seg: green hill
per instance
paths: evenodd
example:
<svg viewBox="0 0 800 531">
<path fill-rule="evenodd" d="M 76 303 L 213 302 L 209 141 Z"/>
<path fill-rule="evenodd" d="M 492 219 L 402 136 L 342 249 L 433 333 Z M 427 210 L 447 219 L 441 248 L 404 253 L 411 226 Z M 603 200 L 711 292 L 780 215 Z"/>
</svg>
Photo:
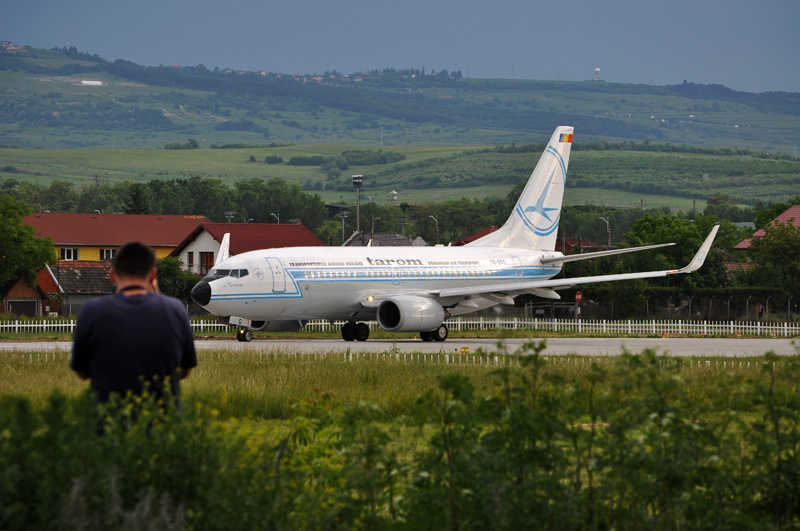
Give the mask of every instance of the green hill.
<svg viewBox="0 0 800 531">
<path fill-rule="evenodd" d="M 0 179 L 50 183 L 58 179 L 80 186 L 98 182 L 167 180 L 195 176 L 218 178 L 229 184 L 250 177 L 280 177 L 295 182 L 332 202 L 352 200 L 351 174 L 365 174 L 364 193 L 378 201 L 388 200 L 390 190 L 400 191 L 400 201 L 418 202 L 505 196 L 516 184 L 528 177 L 555 125 L 574 124 L 576 133 L 565 201 L 570 204 L 670 206 L 687 210 L 715 193 L 728 194 L 744 204 L 787 200 L 800 190 L 800 165 L 794 155 L 800 140 L 800 93 L 740 93 L 718 85 L 659 86 L 588 82 L 464 79 L 459 72 L 394 70 L 345 75 L 333 71 L 319 77 L 187 67 L 145 67 L 123 60 L 112 62 L 73 49 L 42 50 L 25 47 L 0 48 Z M 342 160 L 353 150 L 369 155 L 357 165 Z M 310 165 L 291 164 L 294 156 L 314 163 Z M 179 150 L 164 147 L 200 147 Z"/>
<path fill-rule="evenodd" d="M 152 148 L 189 137 L 197 139 L 201 147 L 229 143 L 253 144 L 276 141 L 299 144 L 424 145 L 490 145 L 544 141 L 556 125 L 569 124 L 576 126 L 576 141 L 631 140 L 713 147 L 745 148 L 793 153 L 800 140 L 800 93 L 753 94 L 733 91 L 721 86 L 684 83 L 675 87 L 610 83 L 466 79 L 458 72 L 428 73 L 390 69 L 362 74 L 327 73 L 317 77 L 186 67 L 145 67 L 123 60 L 112 62 L 73 49 L 41 50 L 25 47 L 16 50 L 0 49 L 0 144 L 28 147 L 135 147 Z M 99 86 L 82 81 L 101 81 Z"/>
</svg>

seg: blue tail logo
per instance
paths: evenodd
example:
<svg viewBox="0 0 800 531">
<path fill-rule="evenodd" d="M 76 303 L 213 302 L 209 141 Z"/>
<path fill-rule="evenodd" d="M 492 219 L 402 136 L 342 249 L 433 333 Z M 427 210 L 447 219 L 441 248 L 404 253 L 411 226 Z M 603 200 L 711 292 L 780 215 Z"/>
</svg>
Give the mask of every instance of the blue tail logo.
<svg viewBox="0 0 800 531">
<path fill-rule="evenodd" d="M 559 153 L 549 145 L 546 152 L 555 156 L 559 164 L 555 166 L 549 178 L 536 202 L 533 206 L 529 206 L 523 209 L 521 205 L 517 205 L 517 213 L 522 219 L 526 226 L 538 236 L 547 236 L 553 233 L 557 229 L 560 218 L 560 208 L 552 207 L 546 207 L 544 203 L 548 196 L 556 171 L 560 168 L 564 177 L 564 184 L 566 180 L 565 164 Z M 557 213 L 553 218 L 550 213 L 554 211 Z"/>
</svg>

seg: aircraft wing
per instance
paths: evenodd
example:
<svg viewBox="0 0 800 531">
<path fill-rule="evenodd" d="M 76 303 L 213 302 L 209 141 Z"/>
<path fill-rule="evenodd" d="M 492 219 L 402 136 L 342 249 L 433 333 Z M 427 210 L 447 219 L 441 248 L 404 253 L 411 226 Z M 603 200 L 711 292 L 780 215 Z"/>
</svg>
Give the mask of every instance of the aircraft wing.
<svg viewBox="0 0 800 531">
<path fill-rule="evenodd" d="M 715 225 L 689 264 L 681 269 L 593 276 L 565 278 L 478 286 L 451 288 L 430 291 L 429 294 L 443 298 L 474 296 L 490 296 L 501 302 L 508 302 L 507 299 L 525 293 L 531 293 L 546 298 L 557 299 L 561 297 L 553 290 L 580 284 L 661 277 L 675 274 L 690 273 L 700 268 L 704 262 L 720 226 Z M 590 253 L 596 255 L 602 253 Z"/>
<path fill-rule="evenodd" d="M 543 258 L 540 260 L 542 264 L 558 264 L 597 258 L 607 256 L 629 253 L 675 245 L 675 243 L 667 243 L 661 244 L 629 248 L 615 249 L 610 250 L 564 256 L 560 256 L 547 258 Z"/>
</svg>

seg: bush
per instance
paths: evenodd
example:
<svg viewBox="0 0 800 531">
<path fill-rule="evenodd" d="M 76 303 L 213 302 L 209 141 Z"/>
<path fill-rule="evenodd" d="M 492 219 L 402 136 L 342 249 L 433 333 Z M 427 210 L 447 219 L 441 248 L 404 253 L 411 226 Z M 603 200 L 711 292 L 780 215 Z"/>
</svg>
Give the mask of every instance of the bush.
<svg viewBox="0 0 800 531">
<path fill-rule="evenodd" d="M 100 418 L 108 419 L 104 437 L 95 436 L 97 412 L 89 392 L 71 400 L 56 392 L 42 406 L 9 396 L 0 401 L 0 528 L 84 528 L 138 526 L 225 528 L 363 528 L 397 526 L 412 528 L 765 528 L 796 527 L 800 522 L 799 399 L 794 391 L 800 372 L 797 359 L 766 356 L 760 363 L 760 373 L 710 373 L 701 389 L 681 378 L 686 363 L 647 352 L 598 363 L 583 359 L 580 372 L 575 360 L 541 358 L 542 345 L 530 344 L 518 359 L 494 372 L 494 383 L 483 390 L 461 373 L 440 377 L 438 388 L 420 395 L 405 415 L 387 423 L 383 406 L 367 403 L 338 407 L 332 394 L 316 392 L 312 398 L 291 401 L 292 418 L 282 423 L 224 420 L 212 406 L 195 401 L 182 414 L 139 399 L 128 399 L 120 409 L 102 409 Z M 124 424 L 123 412 L 135 408 L 139 412 L 135 422 Z"/>
</svg>

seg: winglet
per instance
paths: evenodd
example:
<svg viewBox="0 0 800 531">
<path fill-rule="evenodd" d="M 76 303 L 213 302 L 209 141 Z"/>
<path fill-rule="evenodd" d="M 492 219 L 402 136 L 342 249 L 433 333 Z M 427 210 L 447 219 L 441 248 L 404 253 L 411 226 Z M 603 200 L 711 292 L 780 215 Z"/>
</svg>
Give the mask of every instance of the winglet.
<svg viewBox="0 0 800 531">
<path fill-rule="evenodd" d="M 220 246 L 218 253 L 217 258 L 214 265 L 217 265 L 223 261 L 228 259 L 229 257 L 230 233 L 225 233 Z"/>
<path fill-rule="evenodd" d="M 703 265 L 717 233 L 719 229 L 720 225 L 716 224 L 711 231 L 689 264 L 683 268 L 678 270 L 670 271 L 669 274 L 686 273 L 690 273 L 699 269 Z"/>
</svg>

